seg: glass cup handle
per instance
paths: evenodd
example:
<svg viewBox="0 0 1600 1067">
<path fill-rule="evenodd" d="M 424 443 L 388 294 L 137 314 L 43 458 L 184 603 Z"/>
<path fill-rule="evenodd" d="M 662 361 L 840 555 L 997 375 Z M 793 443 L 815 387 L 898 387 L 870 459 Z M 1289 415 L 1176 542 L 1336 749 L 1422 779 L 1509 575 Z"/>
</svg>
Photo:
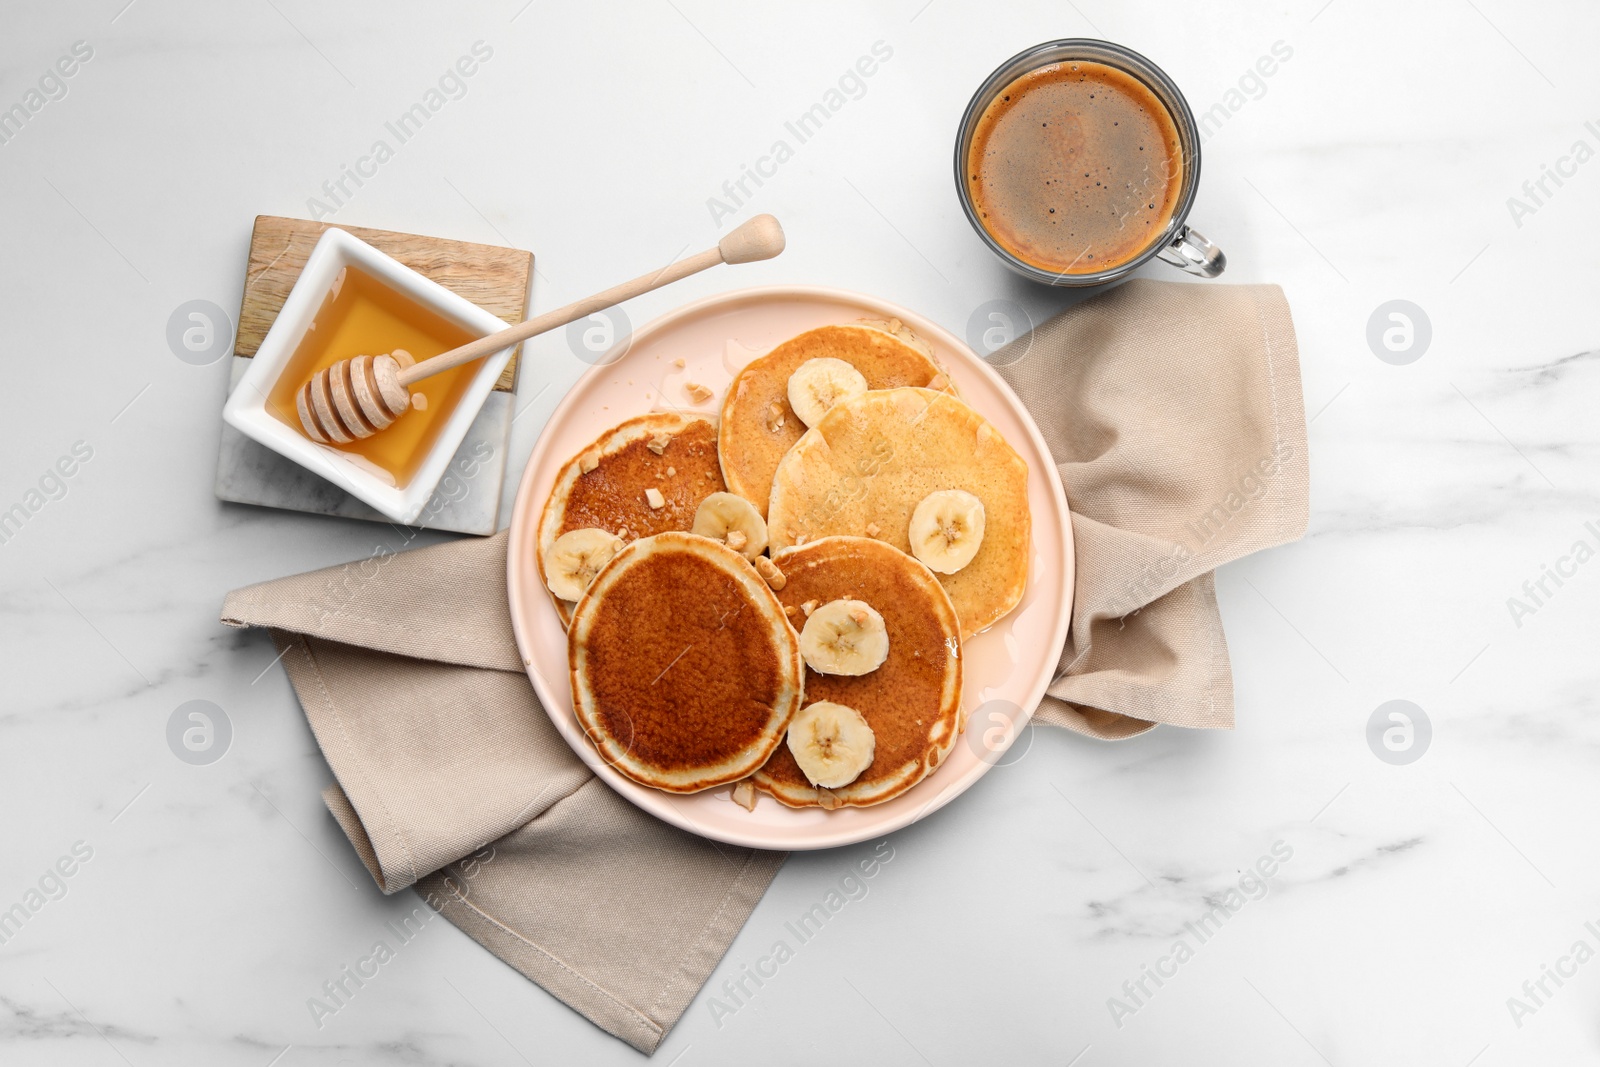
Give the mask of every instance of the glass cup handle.
<svg viewBox="0 0 1600 1067">
<path fill-rule="evenodd" d="M 1207 278 L 1213 278 L 1223 273 L 1226 266 L 1226 258 L 1223 251 L 1197 231 L 1185 224 L 1168 243 L 1157 253 L 1159 258 L 1192 274 Z"/>
</svg>

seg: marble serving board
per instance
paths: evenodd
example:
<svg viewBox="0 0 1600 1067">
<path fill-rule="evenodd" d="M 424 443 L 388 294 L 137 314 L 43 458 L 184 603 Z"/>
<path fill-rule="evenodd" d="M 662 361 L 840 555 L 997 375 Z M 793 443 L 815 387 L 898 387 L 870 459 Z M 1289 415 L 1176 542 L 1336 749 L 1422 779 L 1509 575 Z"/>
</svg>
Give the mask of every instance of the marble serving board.
<svg viewBox="0 0 1600 1067">
<path fill-rule="evenodd" d="M 481 535 L 496 533 L 506 470 L 520 347 L 508 364 L 415 525 L 422 528 Z M 511 323 L 526 318 L 533 257 L 528 251 L 362 227 L 339 227 Z M 390 522 L 386 517 L 309 470 L 223 424 L 214 490 L 219 500 L 377 522 Z M 238 384 L 327 223 L 259 215 L 254 225 L 229 382 L 229 393 Z"/>
</svg>

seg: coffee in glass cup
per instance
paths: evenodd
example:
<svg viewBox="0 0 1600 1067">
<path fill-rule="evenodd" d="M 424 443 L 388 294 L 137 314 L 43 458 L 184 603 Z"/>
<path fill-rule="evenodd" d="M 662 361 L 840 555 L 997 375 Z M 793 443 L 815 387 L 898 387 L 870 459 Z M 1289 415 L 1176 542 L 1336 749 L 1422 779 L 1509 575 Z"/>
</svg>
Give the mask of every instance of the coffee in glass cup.
<svg viewBox="0 0 1600 1067">
<path fill-rule="evenodd" d="M 1102 41 L 1064 40 L 1028 49 L 994 71 L 969 104 L 956 145 L 957 182 L 966 214 L 982 238 L 1014 270 L 1053 285 L 1094 285 L 1118 279 L 1157 256 L 1204 277 L 1216 277 L 1226 264 L 1221 252 L 1184 223 L 1196 191 L 1200 162 L 1198 129 L 1182 95 L 1158 68 L 1133 52 Z"/>
</svg>

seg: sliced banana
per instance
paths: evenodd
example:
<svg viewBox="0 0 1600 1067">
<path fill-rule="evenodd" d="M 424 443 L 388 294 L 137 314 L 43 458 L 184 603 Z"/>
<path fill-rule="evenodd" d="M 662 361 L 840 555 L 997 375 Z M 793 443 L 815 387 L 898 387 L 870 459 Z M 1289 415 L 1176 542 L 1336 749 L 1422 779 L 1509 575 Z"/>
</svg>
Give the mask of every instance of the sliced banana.
<svg viewBox="0 0 1600 1067">
<path fill-rule="evenodd" d="M 943 490 L 929 494 L 915 508 L 909 523 L 908 536 L 912 554 L 930 569 L 943 574 L 955 574 L 972 561 L 979 549 L 985 532 L 985 508 L 979 498 L 963 490 Z"/>
<path fill-rule="evenodd" d="M 852 364 L 837 358 L 823 357 L 809 360 L 802 364 L 790 376 L 787 387 L 787 396 L 791 407 L 800 420 L 808 427 L 815 425 L 834 403 L 857 396 L 868 391 L 868 384 L 864 376 Z"/>
<path fill-rule="evenodd" d="M 761 555 L 768 545 L 768 530 L 765 522 L 753 505 L 742 497 L 728 492 L 716 492 L 707 496 L 698 506 L 692 526 L 692 533 L 723 542 L 752 560 Z"/>
<path fill-rule="evenodd" d="M 864 601 L 843 599 L 824 604 L 811 612 L 802 629 L 800 642 L 802 655 L 807 664 L 819 674 L 858 676 L 868 674 L 883 664 L 888 655 L 889 640 L 883 616 Z"/>
<path fill-rule="evenodd" d="M 795 714 L 788 729 L 787 744 L 801 771 L 813 785 L 825 789 L 841 788 L 854 780 L 872 764 L 875 750 L 875 734 L 860 712 L 848 706 L 820 700 L 807 706 Z"/>
<path fill-rule="evenodd" d="M 557 538 L 546 552 L 543 560 L 547 587 L 561 600 L 577 601 L 599 572 L 623 546 L 623 540 L 603 529 L 585 528 L 570 531 Z"/>
</svg>

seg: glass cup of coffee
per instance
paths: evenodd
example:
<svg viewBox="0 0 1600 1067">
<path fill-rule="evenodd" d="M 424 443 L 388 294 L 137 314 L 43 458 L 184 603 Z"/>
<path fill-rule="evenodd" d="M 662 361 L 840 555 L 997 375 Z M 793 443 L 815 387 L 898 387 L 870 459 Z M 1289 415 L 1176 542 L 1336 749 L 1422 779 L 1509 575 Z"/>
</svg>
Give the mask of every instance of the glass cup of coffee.
<svg viewBox="0 0 1600 1067">
<path fill-rule="evenodd" d="M 1019 53 L 995 70 L 974 95 L 962 119 L 953 163 L 962 207 L 978 235 L 1009 267 L 1026 276 L 1051 285 L 1092 286 L 1118 280 L 1156 256 L 1202 278 L 1218 276 L 1225 267 L 1224 253 L 1186 223 L 1200 174 L 1200 138 L 1194 116 L 1177 86 L 1147 58 L 1119 45 L 1092 39 L 1065 39 L 1042 44 Z"/>
</svg>

